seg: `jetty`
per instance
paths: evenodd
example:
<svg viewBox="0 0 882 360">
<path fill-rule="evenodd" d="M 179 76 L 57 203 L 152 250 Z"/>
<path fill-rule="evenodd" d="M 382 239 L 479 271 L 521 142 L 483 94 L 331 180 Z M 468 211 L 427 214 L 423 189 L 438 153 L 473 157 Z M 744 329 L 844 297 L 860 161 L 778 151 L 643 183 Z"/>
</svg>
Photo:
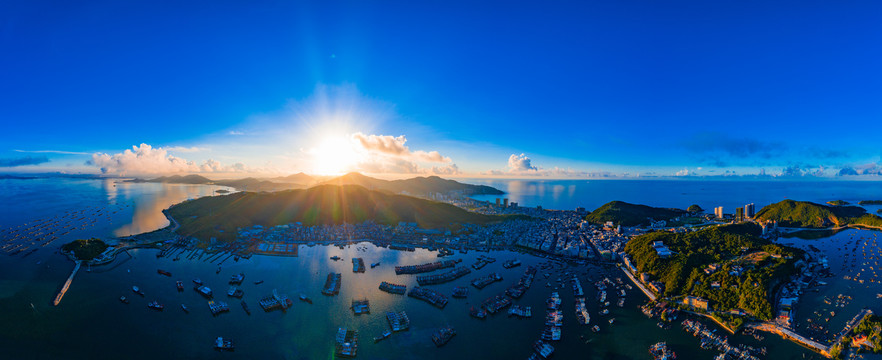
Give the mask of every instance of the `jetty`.
<svg viewBox="0 0 882 360">
<path fill-rule="evenodd" d="M 53 306 L 58 306 L 66 292 L 69 288 L 76 274 L 81 267 L 82 261 L 77 261 L 74 269 L 55 298 L 53 302 Z"/>
<path fill-rule="evenodd" d="M 656 301 L 656 296 L 649 290 L 639 281 L 625 268 L 621 266 L 618 266 L 638 288 L 652 301 Z"/>
</svg>

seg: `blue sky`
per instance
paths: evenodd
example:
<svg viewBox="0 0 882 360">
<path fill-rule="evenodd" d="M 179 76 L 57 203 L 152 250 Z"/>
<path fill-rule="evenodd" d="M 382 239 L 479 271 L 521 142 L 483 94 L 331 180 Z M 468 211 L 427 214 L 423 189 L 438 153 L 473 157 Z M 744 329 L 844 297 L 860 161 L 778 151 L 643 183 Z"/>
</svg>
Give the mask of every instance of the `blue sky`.
<svg viewBox="0 0 882 360">
<path fill-rule="evenodd" d="M 132 175 L 139 173 L 200 172 L 218 175 L 359 171 L 380 174 L 444 174 L 449 176 L 552 177 L 757 174 L 880 174 L 882 115 L 882 3 L 867 1 L 695 1 L 671 2 L 589 1 L 565 3 L 383 2 L 188 2 L 61 2 L 15 1 L 0 3 L 0 172 L 65 171 Z"/>
</svg>

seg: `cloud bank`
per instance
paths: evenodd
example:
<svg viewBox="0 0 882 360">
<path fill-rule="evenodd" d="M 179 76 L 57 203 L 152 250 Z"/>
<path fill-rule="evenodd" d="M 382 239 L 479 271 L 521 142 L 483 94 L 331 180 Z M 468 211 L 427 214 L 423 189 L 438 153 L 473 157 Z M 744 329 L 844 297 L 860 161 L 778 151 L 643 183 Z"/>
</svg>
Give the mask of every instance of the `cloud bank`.
<svg viewBox="0 0 882 360">
<path fill-rule="evenodd" d="M 168 154 L 170 148 L 154 147 L 143 143 L 139 146 L 135 146 L 122 152 L 111 155 L 104 153 L 94 153 L 85 165 L 98 167 L 103 174 L 113 174 L 127 176 L 175 174 L 186 173 L 231 173 L 248 171 L 247 167 L 240 163 L 229 165 L 224 165 L 210 158 L 201 164 Z"/>
<path fill-rule="evenodd" d="M 396 136 L 367 134 L 356 132 L 350 136 L 350 140 L 353 144 L 357 152 L 363 154 L 362 159 L 356 166 L 356 170 L 371 173 L 418 174 L 456 175 L 461 173 L 457 165 L 448 157 L 442 155 L 437 151 L 411 150 L 407 145 L 407 140 L 404 135 Z"/>
</svg>

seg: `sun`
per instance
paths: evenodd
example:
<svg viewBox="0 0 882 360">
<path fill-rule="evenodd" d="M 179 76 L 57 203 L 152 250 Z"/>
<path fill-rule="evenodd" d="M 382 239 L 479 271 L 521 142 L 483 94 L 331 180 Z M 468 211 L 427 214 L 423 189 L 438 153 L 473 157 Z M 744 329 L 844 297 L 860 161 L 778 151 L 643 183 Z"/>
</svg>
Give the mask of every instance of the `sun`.
<svg viewBox="0 0 882 360">
<path fill-rule="evenodd" d="M 352 143 L 346 137 L 333 136 L 322 139 L 318 146 L 312 150 L 313 158 L 313 173 L 320 175 L 340 175 L 348 171 L 352 170 L 353 165 L 357 164 L 358 155 L 354 148 Z"/>
</svg>

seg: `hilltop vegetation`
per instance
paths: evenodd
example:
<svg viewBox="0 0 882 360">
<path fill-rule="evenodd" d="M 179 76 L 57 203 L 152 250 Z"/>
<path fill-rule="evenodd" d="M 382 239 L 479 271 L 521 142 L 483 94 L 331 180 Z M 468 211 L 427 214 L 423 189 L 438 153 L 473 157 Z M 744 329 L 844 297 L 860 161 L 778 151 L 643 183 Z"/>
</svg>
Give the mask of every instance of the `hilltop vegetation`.
<svg viewBox="0 0 882 360">
<path fill-rule="evenodd" d="M 827 204 L 834 206 L 839 206 L 850 205 L 850 203 L 846 201 L 842 200 L 834 200 L 832 201 L 827 201 Z"/>
<path fill-rule="evenodd" d="M 863 200 L 858 202 L 859 205 L 882 205 L 882 200 Z"/>
<path fill-rule="evenodd" d="M 802 250 L 777 245 L 758 237 L 760 229 L 756 224 L 745 223 L 730 225 L 716 226 L 688 233 L 654 232 L 639 236 L 629 241 L 625 247 L 638 271 L 647 273 L 665 285 L 665 296 L 693 295 L 708 299 L 715 310 L 742 309 L 760 319 L 771 319 L 773 312 L 770 298 L 775 286 L 795 272 L 794 259 L 802 255 Z M 661 259 L 651 245 L 655 241 L 661 241 L 675 254 L 669 258 Z M 720 264 L 720 269 L 710 274 L 705 273 L 704 269 L 715 263 Z M 729 273 L 737 267 L 743 268 L 740 276 Z M 719 282 L 719 289 L 712 286 L 713 282 Z"/>
<path fill-rule="evenodd" d="M 594 224 L 603 224 L 608 221 L 612 221 L 616 225 L 629 226 L 648 225 L 651 219 L 655 221 L 664 220 L 669 220 L 686 214 L 686 211 L 680 209 L 666 208 L 657 208 L 644 205 L 632 204 L 620 201 L 612 201 L 598 208 L 586 216 L 585 220 Z"/>
<path fill-rule="evenodd" d="M 80 239 L 63 245 L 61 249 L 66 252 L 72 252 L 77 259 L 85 261 L 92 260 L 98 256 L 108 248 L 108 245 L 101 240 L 96 238 L 90 239 Z"/>
<path fill-rule="evenodd" d="M 500 195 L 505 193 L 490 186 L 467 184 L 434 176 L 397 180 L 383 180 L 370 177 L 354 172 L 326 181 L 325 184 L 342 185 L 359 185 L 369 189 L 397 193 L 403 192 L 413 195 L 422 195 L 434 193 L 447 193 L 453 191 L 461 191 L 467 194 L 482 195 Z"/>
<path fill-rule="evenodd" d="M 840 227 L 849 225 L 877 227 L 882 226 L 882 218 L 872 214 L 868 214 L 865 209 L 857 206 L 828 206 L 809 202 L 789 200 L 786 200 L 766 206 L 757 213 L 756 218 L 761 221 L 770 220 L 776 220 L 780 226 L 789 227 L 814 228 L 824 228 L 832 226 Z"/>
<path fill-rule="evenodd" d="M 242 192 L 223 196 L 205 197 L 175 205 L 169 209 L 169 214 L 179 222 L 180 228 L 176 231 L 181 235 L 192 236 L 205 240 L 214 237 L 223 240 L 233 240 L 238 227 L 249 227 L 255 225 L 272 226 L 301 221 L 306 226 L 348 223 L 360 223 L 370 220 L 382 224 L 394 225 L 401 221 L 418 223 L 420 227 L 429 228 L 448 227 L 457 223 L 485 224 L 504 220 L 511 217 L 486 215 L 470 212 L 452 205 L 406 196 L 373 191 L 360 186 L 350 185 L 344 186 L 320 185 L 309 189 L 283 191 L 271 193 Z"/>
<path fill-rule="evenodd" d="M 686 209 L 687 212 L 694 213 L 699 213 L 704 212 L 704 211 L 699 205 L 695 204 L 693 204 Z"/>
</svg>

